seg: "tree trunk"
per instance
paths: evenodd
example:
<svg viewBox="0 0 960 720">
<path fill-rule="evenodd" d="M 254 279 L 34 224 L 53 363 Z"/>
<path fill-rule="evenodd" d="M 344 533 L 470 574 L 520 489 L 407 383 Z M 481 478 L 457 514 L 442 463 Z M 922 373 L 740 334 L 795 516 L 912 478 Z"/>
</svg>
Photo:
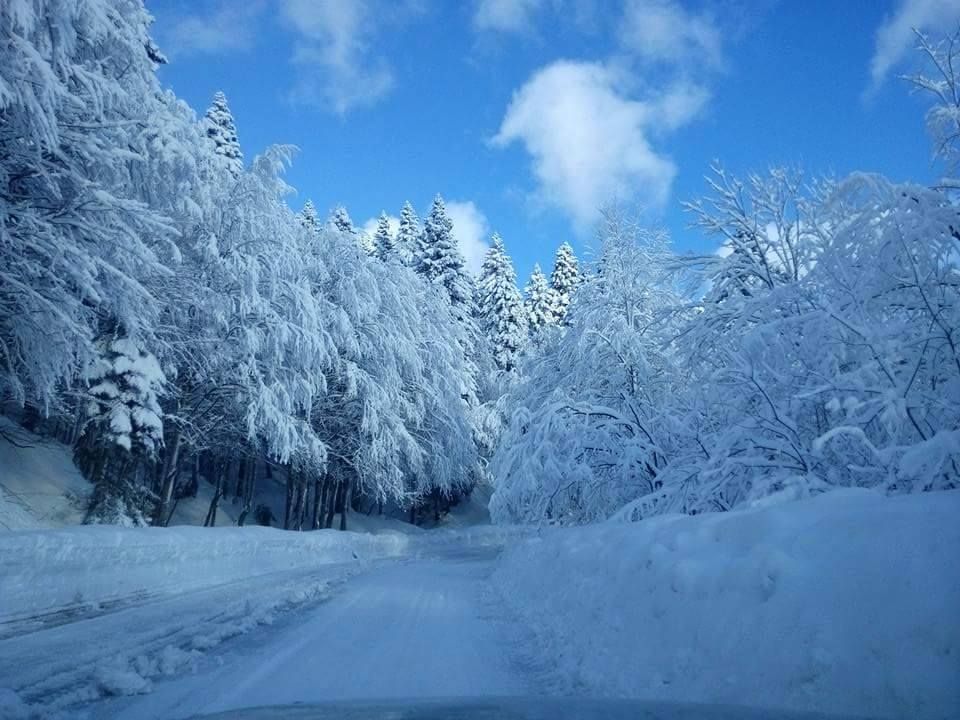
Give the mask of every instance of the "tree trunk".
<svg viewBox="0 0 960 720">
<path fill-rule="evenodd" d="M 239 463 L 234 494 L 234 503 L 245 496 L 245 483 L 248 464 L 247 458 L 243 458 Z"/>
<path fill-rule="evenodd" d="M 218 461 L 213 461 L 213 471 L 215 478 L 215 491 L 210 504 L 206 518 L 204 522 L 205 527 L 215 527 L 218 504 L 221 496 L 224 483 L 224 478 L 226 471 Z"/>
<path fill-rule="evenodd" d="M 344 483 L 344 487 L 341 511 L 340 530 L 344 532 L 347 528 L 347 514 L 351 504 L 352 488 L 352 483 L 349 479 Z"/>
<path fill-rule="evenodd" d="M 291 529 L 298 530 L 302 530 L 302 514 L 304 494 L 303 472 L 297 472 L 291 478 L 291 483 L 293 486 L 293 501 L 290 520 L 291 522 Z"/>
<path fill-rule="evenodd" d="M 318 529 L 320 520 L 319 515 L 323 499 L 322 490 L 325 484 L 318 476 L 314 483 L 314 491 L 312 511 L 312 516 L 310 525 L 312 530 Z"/>
<path fill-rule="evenodd" d="M 327 511 L 324 520 L 323 526 L 326 530 L 332 528 L 333 520 L 335 515 L 337 499 L 340 492 L 340 483 L 338 482 L 330 487 L 328 491 L 328 500 Z"/>
<path fill-rule="evenodd" d="M 294 484 L 293 483 L 293 469 L 288 467 L 287 472 L 286 487 L 285 485 L 286 493 L 284 520 L 284 529 L 290 529 L 290 524 L 291 512 L 293 501 Z"/>
<path fill-rule="evenodd" d="M 181 434 L 178 428 L 174 433 L 172 445 L 166 455 L 163 465 L 160 498 L 154 518 L 154 525 L 166 526 L 168 519 L 176 475 L 175 471 L 178 467 L 181 441 Z"/>
</svg>

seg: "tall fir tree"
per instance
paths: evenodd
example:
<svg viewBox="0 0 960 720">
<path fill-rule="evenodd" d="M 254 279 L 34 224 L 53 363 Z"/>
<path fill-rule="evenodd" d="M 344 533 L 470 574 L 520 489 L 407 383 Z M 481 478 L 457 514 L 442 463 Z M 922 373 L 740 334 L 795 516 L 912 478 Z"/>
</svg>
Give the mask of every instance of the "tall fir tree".
<svg viewBox="0 0 960 720">
<path fill-rule="evenodd" d="M 400 214 L 399 228 L 394 243 L 394 250 L 401 263 L 408 266 L 413 266 L 421 232 L 420 220 L 411 203 L 405 202 Z"/>
<path fill-rule="evenodd" d="M 308 199 L 305 203 L 299 214 L 300 221 L 303 226 L 315 232 L 319 232 L 319 221 L 317 212 L 312 200 Z"/>
<path fill-rule="evenodd" d="M 565 242 L 557 249 L 553 270 L 551 276 L 551 286 L 555 293 L 555 313 L 559 322 L 564 322 L 573 294 L 583 279 L 579 269 L 578 261 L 569 243 Z"/>
<path fill-rule="evenodd" d="M 556 291 L 550 286 L 546 277 L 537 263 L 524 290 L 526 295 L 525 304 L 529 331 L 531 336 L 536 337 L 546 326 L 558 324 L 561 318 L 558 314 L 559 301 Z"/>
<path fill-rule="evenodd" d="M 508 371 L 514 367 L 517 354 L 524 344 L 527 333 L 527 324 L 522 297 L 516 285 L 516 276 L 512 261 L 506 251 L 502 238 L 496 232 L 492 238 L 492 244 L 485 257 L 477 284 L 477 313 L 481 328 L 489 340 L 497 367 L 501 370 Z"/>
<path fill-rule="evenodd" d="M 376 252 L 377 257 L 383 261 L 389 260 L 396 257 L 394 238 L 390 230 L 389 219 L 385 212 L 381 212 L 373 238 L 373 242 Z"/>
<path fill-rule="evenodd" d="M 221 91 L 217 91 L 214 96 L 212 104 L 206 113 L 204 124 L 207 137 L 214 142 L 216 155 L 223 157 L 226 166 L 232 174 L 236 175 L 243 171 L 243 155 L 240 147 L 237 130 L 234 119 L 228 105 L 225 94 Z"/>
<path fill-rule="evenodd" d="M 444 286 L 453 307 L 468 306 L 472 305 L 472 282 L 465 269 L 465 260 L 453 235 L 453 224 L 446 211 L 442 197 L 438 194 L 435 198 L 431 209 L 419 238 L 415 255 L 415 270 L 432 282 Z"/>
</svg>

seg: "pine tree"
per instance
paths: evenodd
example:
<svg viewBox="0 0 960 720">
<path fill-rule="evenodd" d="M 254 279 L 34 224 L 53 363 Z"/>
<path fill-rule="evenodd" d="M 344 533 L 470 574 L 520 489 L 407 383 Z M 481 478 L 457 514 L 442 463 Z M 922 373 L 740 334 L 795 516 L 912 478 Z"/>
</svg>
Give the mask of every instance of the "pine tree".
<svg viewBox="0 0 960 720">
<path fill-rule="evenodd" d="M 395 256 L 395 241 L 390 231 L 389 220 L 385 212 L 381 212 L 373 238 L 373 242 L 376 252 L 378 258 L 385 261 Z"/>
<path fill-rule="evenodd" d="M 418 244 L 421 231 L 419 218 L 410 202 L 405 202 L 400 214 L 399 229 L 394 244 L 395 253 L 402 264 L 409 266 L 414 265 L 414 257 Z"/>
<path fill-rule="evenodd" d="M 555 293 L 555 313 L 560 323 L 565 320 L 566 314 L 574 292 L 582 280 L 577 260 L 569 243 L 565 242 L 557 249 L 554 266 L 551 276 L 551 286 Z"/>
<path fill-rule="evenodd" d="M 453 234 L 453 224 L 446 212 L 442 197 L 438 194 L 434 200 L 431 210 L 418 241 L 415 257 L 415 269 L 432 282 L 444 285 L 453 306 L 469 306 L 472 300 L 472 283 L 465 269 L 465 260 L 458 247 Z"/>
<path fill-rule="evenodd" d="M 359 247 L 367 254 L 372 255 L 376 252 L 372 239 L 365 233 L 357 230 L 344 206 L 338 205 L 331 214 L 328 223 L 333 229 L 354 238 Z"/>
<path fill-rule="evenodd" d="M 477 313 L 482 330 L 489 339 L 497 366 L 500 370 L 509 371 L 514 367 L 516 355 L 526 340 L 526 319 L 522 298 L 516 286 L 516 277 L 512 262 L 505 249 L 502 238 L 495 233 L 492 239 L 492 245 L 484 260 L 477 286 Z"/>
<path fill-rule="evenodd" d="M 315 232 L 319 232 L 319 221 L 317 212 L 312 200 L 308 199 L 305 203 L 299 215 L 301 223 L 307 228 Z"/>
<path fill-rule="evenodd" d="M 556 291 L 550 286 L 546 277 L 537 263 L 524 290 L 526 294 L 525 306 L 530 334 L 535 337 L 548 325 L 558 324 L 561 319 L 558 313 L 559 300 Z"/>
<path fill-rule="evenodd" d="M 236 175 L 243 170 L 243 156 L 240 148 L 236 126 L 225 95 L 222 91 L 217 91 L 214 96 L 212 104 L 206 113 L 205 121 L 206 135 L 215 143 L 215 152 L 224 158 L 226 165 L 232 174 Z"/>
</svg>

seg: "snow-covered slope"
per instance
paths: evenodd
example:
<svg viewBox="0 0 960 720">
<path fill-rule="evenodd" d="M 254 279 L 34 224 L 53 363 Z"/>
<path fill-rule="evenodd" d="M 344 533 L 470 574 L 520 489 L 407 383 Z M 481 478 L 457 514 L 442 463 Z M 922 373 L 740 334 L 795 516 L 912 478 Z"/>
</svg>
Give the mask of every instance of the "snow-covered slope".
<svg viewBox="0 0 960 720">
<path fill-rule="evenodd" d="M 93 486 L 84 479 L 72 462 L 69 448 L 55 441 L 29 433 L 7 418 L 0 416 L 0 529 L 13 530 L 78 524 L 82 521 L 86 499 Z"/>
<path fill-rule="evenodd" d="M 0 531 L 66 527 L 80 524 L 83 520 L 87 501 L 93 487 L 81 474 L 73 462 L 71 448 L 51 438 L 42 437 L 27 431 L 8 418 L 0 416 Z M 201 482 L 196 497 L 179 499 L 170 525 L 202 525 L 214 490 L 209 483 Z M 227 498 L 219 504 L 218 523 L 222 525 L 233 525 L 238 512 Z"/>
<path fill-rule="evenodd" d="M 544 646 L 537 654 L 557 657 L 563 689 L 602 695 L 741 704 L 905 718 L 960 717 L 960 490 L 887 499 L 867 491 L 838 491 L 805 501 L 709 516 L 667 516 L 633 524 L 612 524 L 552 531 L 508 550 L 493 578 L 503 597 L 532 624 Z"/>
</svg>

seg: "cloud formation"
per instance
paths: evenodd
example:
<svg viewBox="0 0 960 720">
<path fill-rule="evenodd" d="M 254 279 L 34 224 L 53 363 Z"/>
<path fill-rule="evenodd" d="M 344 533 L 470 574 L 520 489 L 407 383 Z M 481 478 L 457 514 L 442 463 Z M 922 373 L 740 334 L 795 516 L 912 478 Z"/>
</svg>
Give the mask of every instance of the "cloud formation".
<svg viewBox="0 0 960 720">
<path fill-rule="evenodd" d="M 960 4 L 955 0 L 901 0 L 894 14 L 887 17 L 875 34 L 875 50 L 870 62 L 871 90 L 874 91 L 880 87 L 893 67 L 903 60 L 913 46 L 915 38 L 913 30 L 925 31 L 946 29 L 952 31 L 960 20 Z"/>
<path fill-rule="evenodd" d="M 531 157 L 533 173 L 537 181 L 539 199 L 564 210 L 581 231 L 589 230 L 602 206 L 616 197 L 638 199 L 651 207 L 661 207 L 667 199 L 677 170 L 670 158 L 651 147 L 650 133 L 674 129 L 693 118 L 708 98 L 706 91 L 687 84 L 678 85 L 657 96 L 635 99 L 629 94 L 630 82 L 621 70 L 600 63 L 557 61 L 535 73 L 513 97 L 493 143 L 501 148 L 519 141 Z"/>
<path fill-rule="evenodd" d="M 621 21 L 619 25 L 618 38 L 623 49 L 641 61 L 655 63 L 665 63 L 689 70 L 695 67 L 719 68 L 723 61 L 721 32 L 714 18 L 706 12 L 691 13 L 675 0 L 626 0 Z"/>
<path fill-rule="evenodd" d="M 264 8 L 264 0 L 253 0 L 244 3 L 220 2 L 208 8 L 208 12 L 178 17 L 163 35 L 164 49 L 172 55 L 209 54 L 247 50 L 254 45 L 256 20 Z"/>
<path fill-rule="evenodd" d="M 385 59 L 371 51 L 382 17 L 378 3 L 367 0 L 282 0 L 282 16 L 298 37 L 294 50 L 293 61 L 301 69 L 293 94 L 295 99 L 313 104 L 332 107 L 340 115 L 354 108 L 371 105 L 386 94 L 394 85 L 393 74 Z"/>
<path fill-rule="evenodd" d="M 446 201 L 445 205 L 447 213 L 453 224 L 453 234 L 457 241 L 460 250 L 465 258 L 468 271 L 473 275 L 478 274 L 485 255 L 488 249 L 487 240 L 490 234 L 489 224 L 485 215 L 478 209 L 473 201 Z"/>
<path fill-rule="evenodd" d="M 478 0 L 473 15 L 473 24 L 475 29 L 481 31 L 492 31 L 508 33 L 518 33 L 527 31 L 532 27 L 534 15 L 543 6 L 543 0 Z"/>
<path fill-rule="evenodd" d="M 717 20 L 707 11 L 690 12 L 677 0 L 623 0 L 614 28 L 612 56 L 604 61 L 559 60 L 538 70 L 513 95 L 492 145 L 503 148 L 518 142 L 526 150 L 537 185 L 534 197 L 543 203 L 563 209 L 581 233 L 592 228 L 601 206 L 618 199 L 628 199 L 656 209 L 666 204 L 677 168 L 661 146 L 667 134 L 690 122 L 705 107 L 710 98 L 709 81 L 724 65 L 723 34 Z"/>
</svg>

